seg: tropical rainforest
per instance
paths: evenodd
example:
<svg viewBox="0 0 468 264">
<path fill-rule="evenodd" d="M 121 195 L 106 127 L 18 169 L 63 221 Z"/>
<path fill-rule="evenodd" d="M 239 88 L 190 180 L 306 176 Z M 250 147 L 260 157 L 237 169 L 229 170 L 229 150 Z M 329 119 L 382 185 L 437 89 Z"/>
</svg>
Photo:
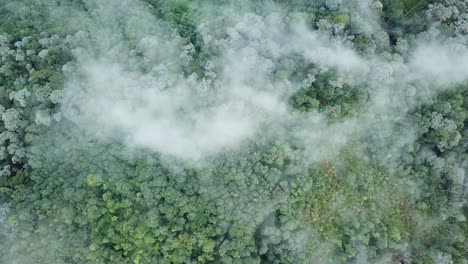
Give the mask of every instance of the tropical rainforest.
<svg viewBox="0 0 468 264">
<path fill-rule="evenodd" d="M 0 264 L 85 263 L 242 263 L 451 264 L 468 263 L 468 180 L 465 173 L 468 167 L 468 0 L 121 0 L 0 0 Z"/>
</svg>

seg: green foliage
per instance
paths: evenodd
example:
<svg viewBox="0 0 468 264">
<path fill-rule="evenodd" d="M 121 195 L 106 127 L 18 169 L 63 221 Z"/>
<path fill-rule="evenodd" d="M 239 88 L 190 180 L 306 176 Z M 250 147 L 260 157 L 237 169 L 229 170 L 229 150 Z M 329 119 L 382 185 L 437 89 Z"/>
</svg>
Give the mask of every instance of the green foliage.
<svg viewBox="0 0 468 264">
<path fill-rule="evenodd" d="M 333 17 L 333 22 L 342 24 L 346 26 L 350 24 L 350 19 L 349 15 L 345 14 L 339 14 L 341 15 L 337 15 Z"/>
<path fill-rule="evenodd" d="M 65 118 L 61 119 L 60 101 L 63 85 L 63 66 L 73 58 L 65 40 L 68 34 L 61 25 L 50 21 L 48 12 L 40 1 L 15 1 L 0 6 L 0 238 L 0 261 L 7 263 L 306 263 L 312 259 L 320 263 L 360 263 L 363 250 L 370 263 L 377 263 L 388 254 L 392 260 L 403 260 L 410 251 L 413 263 L 436 263 L 441 259 L 461 263 L 467 263 L 466 182 L 461 176 L 466 162 L 468 99 L 467 84 L 449 88 L 410 112 L 391 136 L 383 138 L 378 131 L 367 131 L 354 136 L 330 158 L 311 160 L 309 150 L 295 141 L 293 126 L 288 126 L 283 139 L 259 139 L 236 151 L 226 151 L 194 166 L 163 159 L 156 153 L 144 149 L 135 153 L 112 140 L 95 142 Z M 298 55 L 275 60 L 274 77 L 285 82 L 306 81 L 289 99 L 290 107 L 301 116 L 311 112 L 324 113 L 330 122 L 339 122 L 354 117 L 367 106 L 370 88 L 365 85 L 355 87 L 334 69 L 319 69 L 308 64 Z M 201 12 L 192 2 L 147 0 L 146 4 L 159 19 L 173 26 L 186 43 L 195 46 L 194 59 L 184 74 L 204 77 L 206 63 L 213 55 L 197 31 Z M 276 1 L 282 7 L 295 11 L 291 19 L 303 21 L 312 28 L 323 18 L 345 27 L 333 34 L 340 35 L 364 55 L 375 51 L 375 36 L 352 33 L 352 15 L 340 9 L 333 11 L 323 8 L 324 2 Z M 392 38 L 415 40 L 413 33 L 421 31 L 426 27 L 422 14 L 427 6 L 411 0 L 384 0 L 382 17 Z M 416 141 L 405 144 L 397 155 L 390 150 L 408 135 L 407 127 L 415 128 Z M 82 1 L 66 1 L 85 11 L 87 6 Z M 448 26 L 456 22 L 448 20 L 441 24 Z M 418 25 L 417 29 L 406 29 L 408 25 Z"/>
<path fill-rule="evenodd" d="M 367 95 L 365 91 L 356 89 L 346 84 L 343 80 L 338 78 L 336 72 L 331 70 L 318 74 L 312 84 L 299 90 L 299 91 L 290 98 L 290 103 L 294 109 L 304 112 L 316 110 L 327 113 L 331 120 L 341 119 L 358 111 L 358 107 L 365 105 L 367 99 Z"/>
</svg>

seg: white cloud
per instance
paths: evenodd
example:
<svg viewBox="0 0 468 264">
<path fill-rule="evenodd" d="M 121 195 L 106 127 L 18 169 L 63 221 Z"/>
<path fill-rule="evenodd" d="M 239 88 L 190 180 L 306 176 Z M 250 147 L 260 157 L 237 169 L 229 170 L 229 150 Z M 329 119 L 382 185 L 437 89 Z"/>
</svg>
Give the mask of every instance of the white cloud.
<svg viewBox="0 0 468 264">
<path fill-rule="evenodd" d="M 187 160 L 195 160 L 227 150 L 234 150 L 248 140 L 265 131 L 279 131 L 292 121 L 300 124 L 297 131 L 312 156 L 321 156 L 314 150 L 341 146 L 354 133 L 364 133 L 378 127 L 382 128 L 382 122 L 387 122 L 386 130 L 402 119 L 410 109 L 433 95 L 427 88 L 452 84 L 468 79 L 468 54 L 466 47 L 443 44 L 425 43 L 416 48 L 408 64 L 398 59 L 364 58 L 358 55 L 349 44 L 320 31 L 314 31 L 278 12 L 272 12 L 264 16 L 252 13 L 225 11 L 224 15 L 229 14 L 229 20 L 211 17 L 201 21 L 198 29 L 206 45 L 215 56 L 208 59 L 205 77 L 185 74 L 194 53 L 193 46 L 187 45 L 177 33 L 151 16 L 137 1 L 130 1 L 123 7 L 109 1 L 100 1 L 92 12 L 95 18 L 88 23 L 88 35 L 80 32 L 67 40 L 74 48 L 75 61 L 67 66 L 64 101 L 62 105 L 65 116 L 96 137 L 120 139 L 130 147 L 148 148 L 164 154 Z M 302 84 L 276 77 L 278 61 L 292 56 L 301 57 L 305 64 L 313 64 L 320 68 L 335 68 L 349 85 L 367 87 L 372 97 L 366 110 L 349 120 L 329 126 L 323 121 L 318 113 L 297 117 L 289 112 L 288 99 Z M 135 44 L 134 48 L 128 47 L 122 35 L 129 28 L 142 28 L 129 36 Z M 370 6 L 362 16 L 375 24 Z M 138 55 L 143 57 L 142 61 L 149 67 L 149 71 L 141 71 Z M 138 18 L 124 15 L 129 7 Z M 147 26 L 148 21 L 161 27 Z M 99 8 L 104 3 L 109 9 Z M 117 19 L 122 26 L 116 26 Z"/>
</svg>

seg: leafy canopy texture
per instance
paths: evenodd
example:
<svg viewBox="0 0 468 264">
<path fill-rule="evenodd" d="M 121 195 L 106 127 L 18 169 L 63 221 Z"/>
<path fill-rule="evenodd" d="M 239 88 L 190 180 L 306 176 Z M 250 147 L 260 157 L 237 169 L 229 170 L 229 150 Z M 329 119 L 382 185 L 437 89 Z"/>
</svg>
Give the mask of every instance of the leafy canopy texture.
<svg viewBox="0 0 468 264">
<path fill-rule="evenodd" d="M 248 1 L 212 0 L 208 1 L 130 0 L 0 0 L 0 263 L 319 263 L 468 264 L 467 186 L 468 148 L 468 2 L 463 0 L 388 0 Z"/>
</svg>

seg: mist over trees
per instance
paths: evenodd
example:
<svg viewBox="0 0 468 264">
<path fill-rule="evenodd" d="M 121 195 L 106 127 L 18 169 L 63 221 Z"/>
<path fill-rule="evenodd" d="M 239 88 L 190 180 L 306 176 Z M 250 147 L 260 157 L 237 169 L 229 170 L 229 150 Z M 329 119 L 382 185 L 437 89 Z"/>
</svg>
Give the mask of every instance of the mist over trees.
<svg viewBox="0 0 468 264">
<path fill-rule="evenodd" d="M 249 1 L 212 0 L 208 1 L 124 0 L 0 0 L 0 263 L 359 263 L 426 264 L 468 263 L 467 185 L 468 149 L 468 0 L 301 0 Z"/>
</svg>

